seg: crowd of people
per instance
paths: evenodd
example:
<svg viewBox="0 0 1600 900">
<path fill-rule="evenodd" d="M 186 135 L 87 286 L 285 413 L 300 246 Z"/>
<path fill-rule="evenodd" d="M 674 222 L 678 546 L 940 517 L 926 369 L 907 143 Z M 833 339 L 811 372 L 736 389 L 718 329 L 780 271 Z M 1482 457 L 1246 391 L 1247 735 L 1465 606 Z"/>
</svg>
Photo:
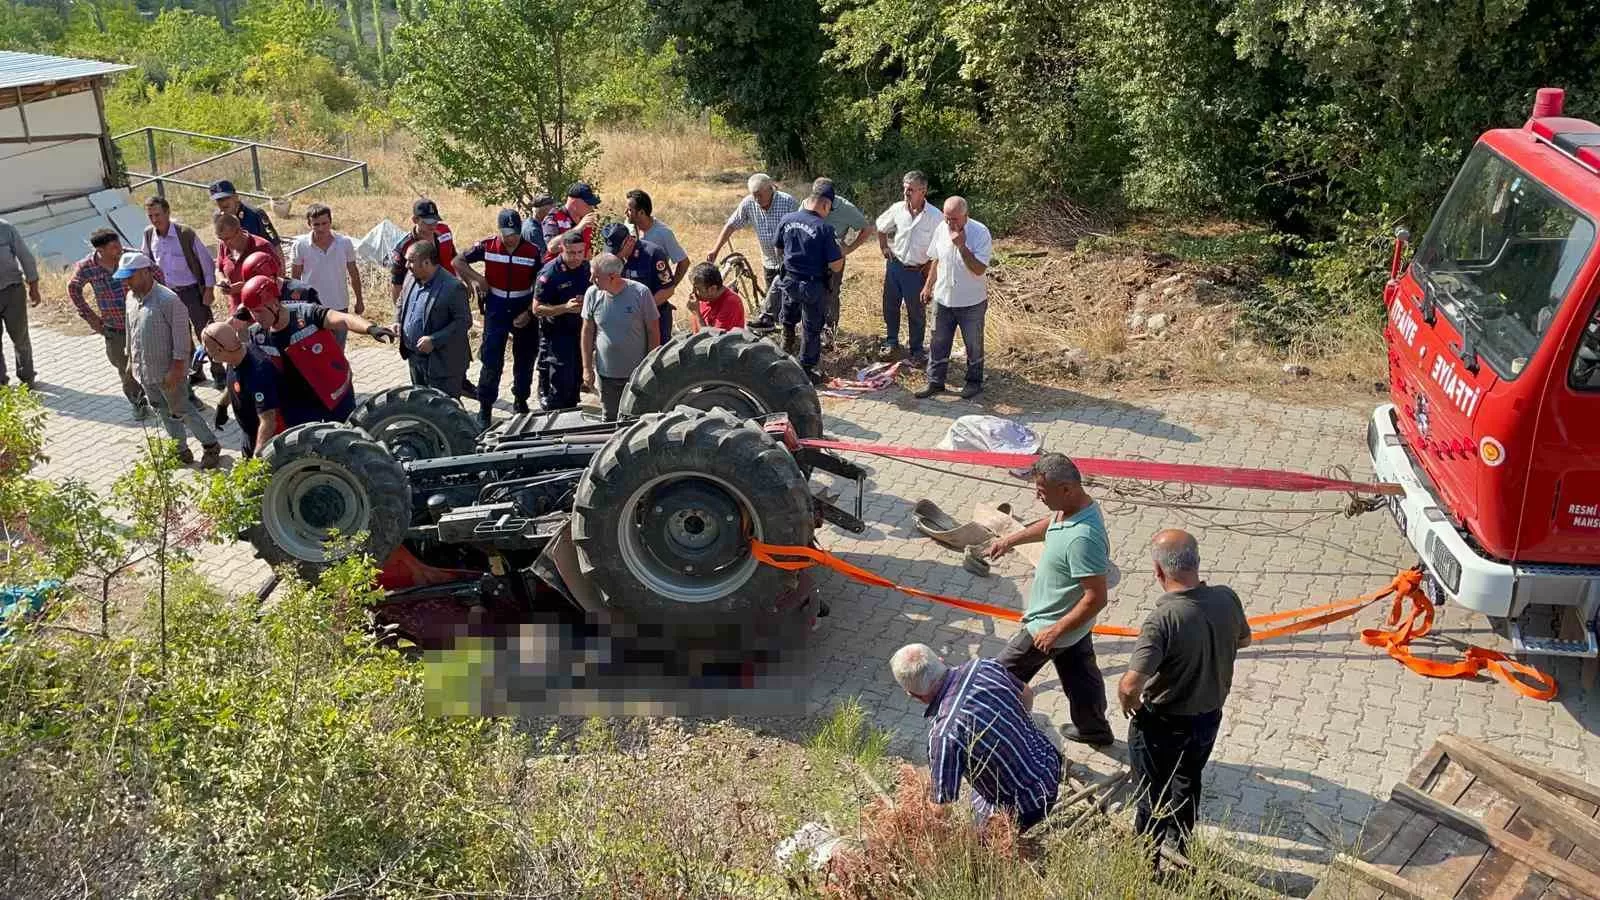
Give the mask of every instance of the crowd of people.
<svg viewBox="0 0 1600 900">
<path fill-rule="evenodd" d="M 944 390 L 956 331 L 966 345 L 964 398 L 982 392 L 989 233 L 959 196 L 932 205 L 925 176 L 913 170 L 902 178 L 902 197 L 871 220 L 821 177 L 800 200 L 755 174 L 703 260 L 695 264 L 642 189 L 627 192 L 623 221 L 601 224 L 601 198 L 588 183 L 571 184 L 562 201 L 538 197 L 527 220 L 514 208 L 499 211 L 495 232 L 461 249 L 432 199 L 415 201 L 408 230 L 390 254 L 394 326 L 369 321 L 354 242 L 334 230 L 333 212 L 320 203 L 305 210 L 307 232 L 284 249 L 269 215 L 243 201 L 227 180 L 211 185 L 213 245 L 173 216 L 164 196 L 150 197 L 140 246 L 129 250 L 110 228 L 94 232 L 66 287 L 78 315 L 98 334 L 136 420 L 156 412 L 186 464 L 196 461 L 186 439 L 199 440 L 201 468 L 219 464 L 223 401 L 234 411 L 247 457 L 286 427 L 348 418 L 356 392 L 345 346 L 351 331 L 396 344 L 412 382 L 476 401 L 483 426 L 491 425 L 509 344 L 513 410 L 531 412 L 535 383 L 543 411 L 575 409 L 583 391 L 598 395 L 605 418 L 616 418 L 625 383 L 644 358 L 672 336 L 678 289 L 687 281 L 689 328 L 776 330 L 814 382 L 838 323 L 845 262 L 874 236 L 883 260 L 881 358 L 927 367 L 922 399 Z M 1103 514 L 1068 457 L 1046 453 L 1031 470 L 1036 493 L 1050 514 L 986 548 L 995 559 L 1028 542 L 1044 545 L 1017 634 L 997 657 L 948 666 L 925 644 L 906 645 L 891 658 L 892 677 L 927 708 L 934 801 L 952 802 L 966 780 L 980 822 L 999 812 L 1026 829 L 1046 817 L 1059 796 L 1062 756 L 1031 719 L 1031 678 L 1051 663 L 1066 697 L 1071 722 L 1061 728 L 1064 739 L 1102 747 L 1114 741 L 1091 631 L 1108 598 L 1111 553 Z M 1229 691 L 1236 652 L 1251 641 L 1242 606 L 1233 591 L 1201 581 L 1198 545 L 1192 535 L 1174 530 L 1157 533 L 1151 544 L 1154 577 L 1165 592 L 1142 629 L 1118 691 L 1139 798 L 1138 829 L 1181 850 L 1194 824 L 1202 778 Z M 30 386 L 36 373 L 27 328 L 27 307 L 41 302 L 36 262 L 14 228 L 0 219 L 0 330 L 11 335 L 19 379 Z M 753 321 L 717 266 L 719 254 L 741 228 L 755 231 L 766 282 L 766 303 Z M 208 381 L 226 395 L 210 424 L 193 388 Z M 474 351 L 482 363 L 476 385 L 466 378 Z M 470 346 L 476 306 L 482 339 Z M 0 385 L 9 380 L 0 354 Z"/>
</svg>

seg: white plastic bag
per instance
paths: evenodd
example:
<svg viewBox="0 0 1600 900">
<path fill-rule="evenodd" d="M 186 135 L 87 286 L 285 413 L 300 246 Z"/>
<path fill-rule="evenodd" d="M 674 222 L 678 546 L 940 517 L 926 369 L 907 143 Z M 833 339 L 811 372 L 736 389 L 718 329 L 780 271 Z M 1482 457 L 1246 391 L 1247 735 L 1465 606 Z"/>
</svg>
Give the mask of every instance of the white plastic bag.
<svg viewBox="0 0 1600 900">
<path fill-rule="evenodd" d="M 808 864 L 813 871 L 820 870 L 829 863 L 842 838 L 831 829 L 822 823 L 812 821 L 804 824 L 790 837 L 781 841 L 775 850 L 775 857 L 780 865 L 786 864 L 799 853 L 808 852 Z"/>
<path fill-rule="evenodd" d="M 356 245 L 356 254 L 361 261 L 378 264 L 387 264 L 390 260 L 390 253 L 404 235 L 405 231 L 386 218 L 372 228 Z"/>
<path fill-rule="evenodd" d="M 1043 442 L 1038 434 L 1028 427 L 1012 420 L 994 416 L 978 415 L 968 415 L 957 418 L 937 445 L 937 449 L 1029 454 L 1039 453 Z"/>
</svg>

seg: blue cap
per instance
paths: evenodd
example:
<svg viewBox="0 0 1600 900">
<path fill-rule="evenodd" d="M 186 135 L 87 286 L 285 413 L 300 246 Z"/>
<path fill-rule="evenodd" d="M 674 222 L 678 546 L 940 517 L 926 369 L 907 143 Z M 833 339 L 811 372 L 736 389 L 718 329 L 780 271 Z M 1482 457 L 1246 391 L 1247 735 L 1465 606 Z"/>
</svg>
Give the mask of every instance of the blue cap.
<svg viewBox="0 0 1600 900">
<path fill-rule="evenodd" d="M 497 219 L 497 227 L 502 235 L 520 234 L 523 222 L 520 215 L 515 209 L 504 208 L 499 211 Z"/>
<path fill-rule="evenodd" d="M 209 190 L 211 199 L 215 200 L 237 195 L 237 191 L 231 181 L 227 180 L 219 180 L 214 182 L 209 186 Z"/>
<path fill-rule="evenodd" d="M 620 222 L 611 222 L 602 227 L 600 234 L 602 241 L 613 254 L 619 252 L 627 239 L 631 236 L 626 225 Z"/>
<path fill-rule="evenodd" d="M 585 182 L 576 182 L 569 186 L 566 192 L 567 197 L 582 200 L 592 206 L 598 206 L 602 203 L 599 195 L 595 193 L 591 186 Z"/>
</svg>

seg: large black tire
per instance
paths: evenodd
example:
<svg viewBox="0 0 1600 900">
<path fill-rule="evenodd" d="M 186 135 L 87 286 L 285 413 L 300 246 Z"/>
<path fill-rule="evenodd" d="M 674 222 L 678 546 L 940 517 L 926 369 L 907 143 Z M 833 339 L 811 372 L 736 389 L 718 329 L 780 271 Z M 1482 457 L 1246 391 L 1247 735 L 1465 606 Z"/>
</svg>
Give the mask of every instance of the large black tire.
<svg viewBox="0 0 1600 900">
<path fill-rule="evenodd" d="M 709 412 L 680 408 L 667 413 L 649 414 L 623 427 L 595 456 L 578 484 L 571 526 L 580 568 L 605 604 L 645 622 L 672 622 L 758 619 L 782 606 L 799 584 L 798 573 L 763 565 L 750 554 L 746 534 L 774 545 L 810 545 L 815 519 L 805 479 L 792 456 L 759 427 L 720 410 Z"/>
<path fill-rule="evenodd" d="M 364 430 L 373 438 L 386 446 L 396 458 L 404 460 L 430 459 L 474 453 L 482 427 L 477 418 L 444 392 L 431 387 L 404 385 L 375 394 L 359 405 L 350 417 L 349 423 Z"/>
<path fill-rule="evenodd" d="M 353 548 L 382 563 L 401 542 L 410 522 L 411 498 L 405 471 L 387 449 L 361 430 L 341 423 L 310 423 L 287 430 L 270 440 L 260 454 L 272 474 L 263 495 L 260 521 L 245 533 L 262 559 L 275 566 L 288 564 L 310 578 L 337 560 L 325 542 L 335 529 L 346 540 L 362 533 L 366 539 Z"/>
<path fill-rule="evenodd" d="M 779 412 L 788 414 L 792 426 L 801 438 L 821 438 L 823 431 L 822 412 L 818 393 L 799 364 L 773 344 L 747 330 L 727 331 L 706 329 L 669 341 L 647 356 L 634 372 L 624 390 L 619 412 L 626 417 L 666 411 L 684 405 L 699 409 L 723 408 L 742 420 Z"/>
</svg>

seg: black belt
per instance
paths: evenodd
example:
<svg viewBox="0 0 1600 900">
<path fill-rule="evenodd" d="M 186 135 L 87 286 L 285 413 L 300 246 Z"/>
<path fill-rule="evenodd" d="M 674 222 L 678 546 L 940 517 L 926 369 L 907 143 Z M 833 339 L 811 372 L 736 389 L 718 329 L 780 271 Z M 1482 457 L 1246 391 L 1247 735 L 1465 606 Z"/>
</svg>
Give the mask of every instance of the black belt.
<svg viewBox="0 0 1600 900">
<path fill-rule="evenodd" d="M 927 269 L 931 261 L 926 261 L 922 264 L 912 265 L 895 258 L 895 262 L 905 269 L 911 271 L 921 272 Z"/>
</svg>

